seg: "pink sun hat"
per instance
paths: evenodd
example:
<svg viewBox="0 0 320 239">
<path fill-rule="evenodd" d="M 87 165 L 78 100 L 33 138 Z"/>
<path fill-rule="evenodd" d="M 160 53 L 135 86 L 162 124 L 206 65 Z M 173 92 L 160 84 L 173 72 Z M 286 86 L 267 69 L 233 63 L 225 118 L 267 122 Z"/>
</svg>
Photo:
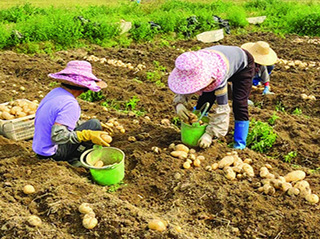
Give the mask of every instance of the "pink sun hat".
<svg viewBox="0 0 320 239">
<path fill-rule="evenodd" d="M 107 84 L 103 81 L 102 80 L 97 78 L 92 72 L 92 67 L 90 63 L 86 61 L 71 61 L 67 64 L 66 68 L 59 72 L 50 74 L 48 76 L 57 80 L 63 83 L 76 86 L 87 88 L 93 91 L 97 92 L 101 90 L 102 88 L 106 88 Z"/>
<path fill-rule="evenodd" d="M 206 50 L 202 50 L 196 51 L 186 52 L 182 54 L 176 59 L 175 63 L 175 67 L 168 77 L 168 86 L 174 93 L 179 94 L 191 94 L 197 92 L 211 84 L 214 79 L 216 80 L 212 87 L 209 87 L 213 90 L 219 87 L 225 76 L 227 71 L 227 63 L 223 59 L 223 57 L 216 52 L 208 49 Z"/>
</svg>

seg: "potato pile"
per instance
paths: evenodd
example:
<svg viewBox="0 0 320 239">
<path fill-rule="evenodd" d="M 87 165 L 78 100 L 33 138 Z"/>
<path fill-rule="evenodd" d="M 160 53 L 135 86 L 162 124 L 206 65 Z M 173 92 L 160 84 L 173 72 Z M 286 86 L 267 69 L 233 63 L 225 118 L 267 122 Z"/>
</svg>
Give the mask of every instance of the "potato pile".
<svg viewBox="0 0 320 239">
<path fill-rule="evenodd" d="M 316 194 L 312 194 L 310 184 L 305 180 L 306 174 L 303 170 L 297 170 L 290 172 L 284 176 L 276 176 L 269 172 L 270 167 L 260 167 L 260 177 L 262 178 L 262 182 L 263 186 L 259 187 L 258 190 L 259 191 L 269 195 L 273 195 L 276 191 L 276 190 L 280 190 L 286 193 L 291 196 L 297 196 L 299 195 L 308 201 L 309 203 L 314 204 L 319 202 L 319 198 Z"/>
<path fill-rule="evenodd" d="M 124 127 L 119 123 L 117 118 L 113 118 L 109 119 L 106 123 L 101 123 L 103 130 L 107 132 L 112 136 L 114 132 L 114 130 L 118 130 L 121 133 L 125 133 L 126 131 Z"/>
<path fill-rule="evenodd" d="M 186 123 L 191 125 L 196 122 L 198 121 L 198 117 L 197 115 L 193 113 L 189 113 L 188 116 L 189 116 L 187 121 L 183 121 Z M 204 124 L 202 120 L 201 121 L 200 119 L 199 124 L 202 125 Z"/>
<path fill-rule="evenodd" d="M 90 204 L 86 203 L 82 203 L 79 207 L 79 209 L 78 209 L 80 213 L 84 214 L 83 220 L 82 222 L 83 226 L 87 229 L 92 229 L 98 224 L 98 220 L 95 217 L 95 213 L 94 213 L 92 208 L 91 208 Z"/>
<path fill-rule="evenodd" d="M 198 157 L 195 150 L 194 149 L 190 149 L 186 146 L 183 144 L 178 144 L 176 145 L 173 143 L 168 147 L 173 150 L 170 154 L 174 157 L 181 159 L 185 159 L 186 160 L 183 164 L 183 168 L 185 169 L 189 169 L 193 164 L 194 167 L 198 167 L 201 165 L 201 161 L 205 159 L 205 157 L 200 155 Z"/>
<path fill-rule="evenodd" d="M 312 101 L 316 100 L 316 97 L 313 95 L 308 95 L 304 93 L 300 95 L 303 100 L 312 100 Z"/>
<path fill-rule="evenodd" d="M 304 62 L 299 60 L 292 60 L 278 59 L 277 63 L 279 64 L 283 64 L 285 68 L 285 69 L 294 68 L 299 68 L 307 70 L 307 69 L 317 67 L 315 68 L 320 69 L 320 63 L 318 62 L 312 61 L 308 62 Z"/>
<path fill-rule="evenodd" d="M 32 102 L 25 100 L 20 99 L 22 100 L 18 100 L 12 101 L 6 104 L 0 104 L 0 119 L 5 120 L 10 120 L 23 117 L 30 115 L 35 114 L 38 105 L 36 101 Z"/>
<path fill-rule="evenodd" d="M 107 63 L 107 64 L 119 67 L 129 68 L 128 69 L 136 71 L 136 72 L 146 68 L 145 64 L 139 64 L 135 67 L 130 63 L 125 63 L 120 60 L 112 59 L 100 58 L 93 55 L 89 55 L 91 56 L 87 56 L 83 59 L 89 60 L 87 61 L 99 62 L 102 64 Z"/>
<path fill-rule="evenodd" d="M 230 180 L 240 179 L 250 177 L 254 177 L 255 175 L 254 171 L 251 165 L 252 161 L 251 159 L 245 159 L 243 162 L 242 160 L 238 155 L 236 151 L 231 151 L 233 152 L 228 152 L 227 155 L 218 162 L 206 167 L 206 170 L 210 171 L 218 169 L 222 169 L 225 173 L 225 177 Z"/>
</svg>

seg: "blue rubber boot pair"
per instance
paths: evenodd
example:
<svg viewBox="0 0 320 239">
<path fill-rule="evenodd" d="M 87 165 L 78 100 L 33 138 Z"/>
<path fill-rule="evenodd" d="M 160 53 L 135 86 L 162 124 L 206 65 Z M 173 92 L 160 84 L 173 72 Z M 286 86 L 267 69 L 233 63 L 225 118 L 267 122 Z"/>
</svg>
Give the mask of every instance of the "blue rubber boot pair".
<svg viewBox="0 0 320 239">
<path fill-rule="evenodd" d="M 234 136 L 234 144 L 233 148 L 238 149 L 244 149 L 246 146 L 246 140 L 248 135 L 249 127 L 249 121 L 235 121 Z"/>
</svg>

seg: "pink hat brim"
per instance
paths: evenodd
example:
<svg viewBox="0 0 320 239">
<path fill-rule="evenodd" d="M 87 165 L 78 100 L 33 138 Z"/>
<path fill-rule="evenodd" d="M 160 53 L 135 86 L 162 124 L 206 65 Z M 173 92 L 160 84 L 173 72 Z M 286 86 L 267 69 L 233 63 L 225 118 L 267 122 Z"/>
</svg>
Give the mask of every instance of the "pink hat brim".
<svg viewBox="0 0 320 239">
<path fill-rule="evenodd" d="M 87 88 L 95 92 L 97 92 L 101 90 L 101 89 L 93 79 L 88 79 L 85 77 L 78 77 L 72 78 L 72 75 L 62 75 L 59 73 L 48 74 L 49 78 L 50 77 L 58 80 L 63 82 L 67 84 L 74 85 Z M 73 75 L 74 77 L 74 74 Z"/>
</svg>

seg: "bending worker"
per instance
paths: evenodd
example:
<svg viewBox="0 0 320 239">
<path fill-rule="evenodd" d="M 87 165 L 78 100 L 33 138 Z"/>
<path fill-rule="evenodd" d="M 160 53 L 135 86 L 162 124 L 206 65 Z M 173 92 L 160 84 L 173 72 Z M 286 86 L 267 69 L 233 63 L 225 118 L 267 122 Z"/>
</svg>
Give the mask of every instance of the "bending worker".
<svg viewBox="0 0 320 239">
<path fill-rule="evenodd" d="M 81 112 L 80 106 L 76 99 L 81 93 L 91 90 L 96 92 L 108 85 L 92 74 L 91 64 L 86 61 L 70 61 L 65 69 L 57 73 L 49 74 L 49 77 L 61 82 L 61 86 L 50 91 L 41 101 L 35 115 L 35 130 L 32 147 L 38 158 L 42 159 L 47 158 L 52 158 L 58 161 L 68 161 L 69 163 L 77 165 L 79 159 L 83 151 L 90 148 L 95 144 L 105 146 L 110 145 L 100 136 L 107 133 L 102 130 L 100 122 L 96 119 L 91 119 L 77 126 Z"/>
<path fill-rule="evenodd" d="M 252 79 L 254 75 L 255 66 L 253 56 L 247 51 L 235 46 L 228 46 L 219 45 L 195 51 L 187 52 L 180 55 L 175 62 L 175 67 L 169 76 L 168 81 L 169 88 L 176 94 L 173 101 L 177 113 L 181 120 L 187 120 L 190 112 L 186 107 L 190 95 L 195 93 L 201 96 L 197 100 L 196 110 L 200 110 L 205 103 L 209 102 L 211 107 L 216 100 L 218 106 L 215 108 L 205 132 L 199 140 L 198 143 L 200 147 L 206 148 L 211 145 L 213 137 L 218 138 L 226 135 L 229 127 L 229 119 L 230 109 L 228 103 L 228 86 L 227 81 L 232 82 L 233 88 L 232 97 L 233 99 L 232 104 L 235 121 L 234 132 L 234 149 L 244 149 L 246 146 L 246 140 L 248 133 L 249 126 L 248 101 L 252 86 Z"/>
<path fill-rule="evenodd" d="M 255 71 L 255 75 L 253 79 L 253 85 L 256 86 L 260 84 L 264 85 L 263 95 L 271 94 L 275 94 L 270 90 L 270 76 L 271 72 L 274 68 L 274 64 L 276 63 L 277 59 L 277 54 L 272 50 L 267 42 L 261 41 L 259 41 L 255 43 L 250 42 L 244 44 L 240 47 L 248 51 L 254 58 L 256 68 Z"/>
</svg>

